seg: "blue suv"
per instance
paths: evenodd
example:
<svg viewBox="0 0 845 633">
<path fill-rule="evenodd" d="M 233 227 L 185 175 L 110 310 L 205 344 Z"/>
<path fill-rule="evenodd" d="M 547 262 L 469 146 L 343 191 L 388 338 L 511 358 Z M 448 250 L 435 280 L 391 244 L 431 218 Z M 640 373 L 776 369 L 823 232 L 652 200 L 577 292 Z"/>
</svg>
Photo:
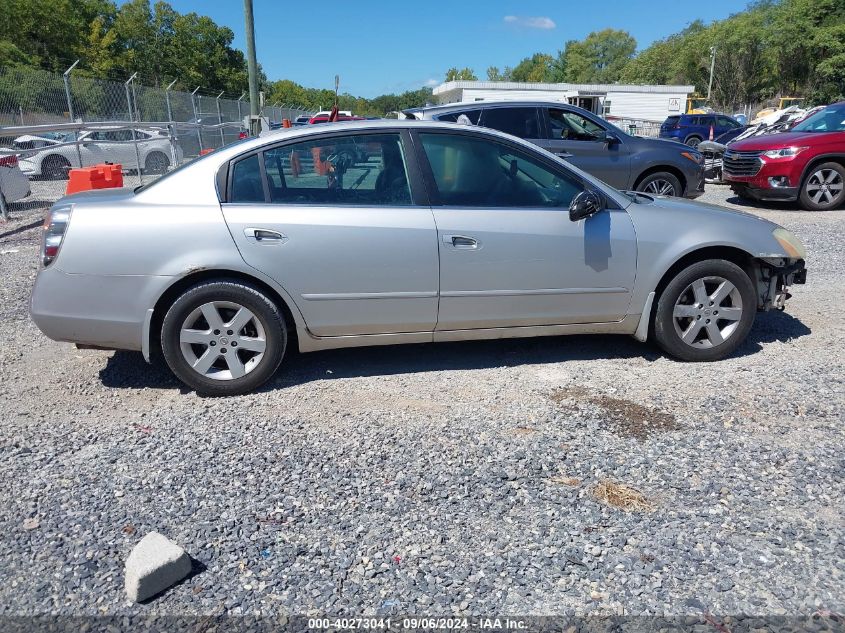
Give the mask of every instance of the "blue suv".
<svg viewBox="0 0 845 633">
<path fill-rule="evenodd" d="M 660 138 L 670 139 L 682 142 L 692 147 L 697 147 L 700 142 L 710 138 L 710 130 L 712 125 L 714 139 L 727 132 L 743 127 L 740 123 L 731 117 L 721 114 L 684 114 L 669 116 L 661 126 L 659 134 Z"/>
</svg>

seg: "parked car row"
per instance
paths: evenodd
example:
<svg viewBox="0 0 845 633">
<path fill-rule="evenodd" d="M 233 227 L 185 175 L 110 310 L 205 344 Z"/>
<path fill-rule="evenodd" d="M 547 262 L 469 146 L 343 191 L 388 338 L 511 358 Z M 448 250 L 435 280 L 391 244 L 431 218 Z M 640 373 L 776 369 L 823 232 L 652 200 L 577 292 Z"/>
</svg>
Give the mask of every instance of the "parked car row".
<svg viewBox="0 0 845 633">
<path fill-rule="evenodd" d="M 717 138 L 714 142 L 703 142 L 698 146 L 705 158 L 705 174 L 708 179 L 729 184 L 737 196 L 763 201 L 798 201 L 803 209 L 818 211 L 837 209 L 845 206 L 845 102 L 808 110 L 804 118 L 792 118 L 792 114 L 786 111 L 783 117 L 773 117 L 770 123 L 730 131 Z"/>
</svg>

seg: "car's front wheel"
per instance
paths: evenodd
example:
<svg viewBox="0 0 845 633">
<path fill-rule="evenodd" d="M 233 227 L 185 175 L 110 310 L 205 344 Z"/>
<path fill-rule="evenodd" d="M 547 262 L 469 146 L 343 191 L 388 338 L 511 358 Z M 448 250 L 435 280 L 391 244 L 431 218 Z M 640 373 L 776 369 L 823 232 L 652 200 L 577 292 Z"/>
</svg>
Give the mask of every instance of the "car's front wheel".
<svg viewBox="0 0 845 633">
<path fill-rule="evenodd" d="M 845 200 L 845 167 L 839 163 L 827 162 L 813 167 L 805 179 L 800 192 L 800 201 L 803 208 L 815 211 L 832 210 L 838 208 Z"/>
<path fill-rule="evenodd" d="M 164 317 L 161 335 L 162 351 L 168 366 L 179 379 L 202 395 L 226 396 L 242 394 L 255 390 L 271 378 L 281 363 L 287 343 L 287 332 L 283 316 L 278 306 L 263 292 L 257 288 L 237 280 L 220 280 L 201 283 L 187 290 L 175 300 Z"/>
<path fill-rule="evenodd" d="M 670 172 L 657 172 L 648 175 L 638 183 L 636 190 L 647 194 L 665 196 L 681 196 L 683 193 L 683 188 L 678 178 Z"/>
<path fill-rule="evenodd" d="M 47 157 L 43 160 L 41 168 L 43 177 L 49 180 L 59 180 L 68 179 L 69 170 L 71 166 L 69 161 L 64 157 L 56 155 L 52 155 Z"/>
<path fill-rule="evenodd" d="M 753 324 L 757 306 L 755 289 L 748 275 L 737 264 L 724 260 L 705 260 L 691 265 L 678 273 L 669 283 L 660 296 L 655 313 L 654 330 L 656 341 L 664 351 L 677 358 L 687 361 L 711 361 L 723 359 L 735 351 L 747 336 Z"/>
<path fill-rule="evenodd" d="M 170 163 L 168 158 L 163 152 L 153 151 L 146 157 L 144 172 L 146 174 L 161 175 L 166 173 Z"/>
</svg>

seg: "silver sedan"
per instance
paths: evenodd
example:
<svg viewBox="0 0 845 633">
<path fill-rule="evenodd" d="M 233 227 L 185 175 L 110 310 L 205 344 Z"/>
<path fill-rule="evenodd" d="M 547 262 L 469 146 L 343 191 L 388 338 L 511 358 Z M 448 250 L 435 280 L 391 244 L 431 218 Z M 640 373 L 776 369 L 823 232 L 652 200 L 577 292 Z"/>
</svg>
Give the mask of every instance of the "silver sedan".
<svg viewBox="0 0 845 633">
<path fill-rule="evenodd" d="M 178 378 L 202 394 L 229 395 L 252 391 L 272 377 L 290 344 L 304 352 L 340 347 L 589 333 L 624 334 L 655 342 L 670 355 L 686 361 L 714 361 L 729 355 L 747 338 L 757 311 L 783 307 L 791 284 L 805 282 L 805 248 L 791 232 L 758 217 L 690 201 L 617 191 L 534 145 L 495 131 L 445 123 L 405 121 L 364 121 L 295 128 L 228 146 L 176 170 L 144 188 L 79 194 L 57 201 L 45 222 L 41 268 L 32 294 L 31 316 L 48 337 L 86 347 L 140 350 L 148 361 L 161 355 Z"/>
</svg>

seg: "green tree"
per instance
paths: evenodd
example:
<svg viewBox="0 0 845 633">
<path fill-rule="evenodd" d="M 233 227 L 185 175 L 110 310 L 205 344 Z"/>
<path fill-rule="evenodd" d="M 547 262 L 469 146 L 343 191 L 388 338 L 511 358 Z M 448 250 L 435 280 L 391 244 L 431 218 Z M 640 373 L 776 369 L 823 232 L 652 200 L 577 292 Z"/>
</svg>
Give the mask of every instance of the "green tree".
<svg viewBox="0 0 845 633">
<path fill-rule="evenodd" d="M 554 64 L 554 59 L 551 55 L 540 53 L 536 53 L 530 57 L 526 57 L 515 66 L 510 73 L 510 80 L 518 82 L 545 82 L 553 80 Z"/>
<path fill-rule="evenodd" d="M 577 83 L 611 83 L 617 81 L 636 50 L 636 41 L 627 31 L 610 29 L 590 33 L 583 41 L 569 40 L 564 49 L 558 56 L 558 65 L 565 70 L 565 80 Z"/>
<path fill-rule="evenodd" d="M 452 67 L 446 73 L 445 81 L 455 81 L 459 80 L 474 81 L 478 80 L 478 79 L 473 70 L 467 67 L 459 70 L 455 67 Z"/>
<path fill-rule="evenodd" d="M 486 70 L 488 81 L 499 81 L 497 82 L 511 81 L 513 70 L 510 66 L 505 66 L 504 71 L 500 71 L 498 67 L 492 66 Z"/>
</svg>

